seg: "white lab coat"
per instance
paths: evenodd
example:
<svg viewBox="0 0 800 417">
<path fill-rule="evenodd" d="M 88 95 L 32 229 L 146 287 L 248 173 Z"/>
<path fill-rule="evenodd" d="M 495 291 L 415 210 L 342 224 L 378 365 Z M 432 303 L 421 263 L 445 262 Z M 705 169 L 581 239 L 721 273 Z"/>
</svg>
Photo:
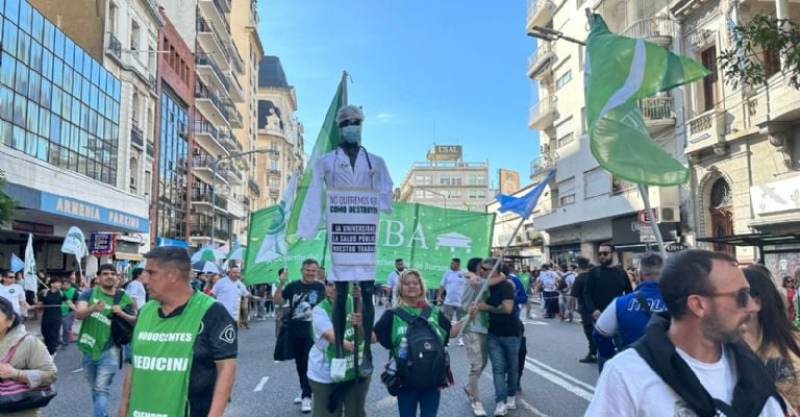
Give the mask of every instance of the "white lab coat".
<svg viewBox="0 0 800 417">
<path fill-rule="evenodd" d="M 355 169 L 351 168 L 350 159 L 343 149 L 337 147 L 332 151 L 321 156 L 315 161 L 311 181 L 300 213 L 297 235 L 306 240 L 315 236 L 319 228 L 324 208 L 322 198 L 322 192 L 324 188 L 337 189 L 366 189 L 376 191 L 379 195 L 379 210 L 383 213 L 391 213 L 393 196 L 393 183 L 385 163 L 381 157 L 367 152 L 362 147 L 356 159 Z M 336 279 L 337 274 L 344 280 L 374 280 L 375 265 L 337 267 L 333 264 L 328 275 L 330 279 Z"/>
</svg>

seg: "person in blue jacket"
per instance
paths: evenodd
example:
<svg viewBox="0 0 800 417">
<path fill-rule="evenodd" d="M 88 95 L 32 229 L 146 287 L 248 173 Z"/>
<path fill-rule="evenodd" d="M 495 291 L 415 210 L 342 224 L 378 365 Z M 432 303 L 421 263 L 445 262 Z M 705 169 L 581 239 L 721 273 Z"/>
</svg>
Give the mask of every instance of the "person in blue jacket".
<svg viewBox="0 0 800 417">
<path fill-rule="evenodd" d="M 516 274 L 516 271 L 512 263 L 504 263 L 501 267 L 501 273 L 507 276 L 510 281 L 515 285 L 515 296 L 513 310 L 513 314 L 517 317 L 519 317 L 521 311 L 521 307 L 527 303 L 528 299 L 527 293 L 522 282 Z"/>
<path fill-rule="evenodd" d="M 658 254 L 652 253 L 642 258 L 640 262 L 640 278 L 641 282 L 632 293 L 615 298 L 603 312 L 596 322 L 593 337 L 597 345 L 599 371 L 602 372 L 603 364 L 616 354 L 614 339 L 618 339 L 617 348 L 623 350 L 644 335 L 645 328 L 650 319 L 651 314 L 666 310 L 658 285 L 658 281 L 664 261 Z"/>
</svg>

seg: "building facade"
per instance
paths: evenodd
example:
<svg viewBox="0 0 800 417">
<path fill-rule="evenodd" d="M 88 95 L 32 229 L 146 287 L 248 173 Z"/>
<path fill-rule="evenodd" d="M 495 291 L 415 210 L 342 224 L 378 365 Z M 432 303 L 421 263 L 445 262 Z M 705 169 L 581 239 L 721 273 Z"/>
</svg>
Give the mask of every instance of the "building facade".
<svg viewBox="0 0 800 417">
<path fill-rule="evenodd" d="M 528 60 L 528 75 L 538 86 L 538 94 L 529 113 L 529 128 L 540 131 L 540 157 L 531 163 L 531 180 L 539 180 L 551 169 L 557 170 L 542 201 L 542 210 L 534 215 L 535 228 L 544 232 L 545 251 L 548 259 L 566 263 L 579 254 L 595 259 L 598 244 L 611 240 L 620 248 L 620 260 L 626 264 L 633 262 L 637 253 L 645 252 L 653 239 L 651 227 L 640 224 L 638 215 L 644 208 L 642 197 L 637 187 L 611 175 L 600 167 L 590 152 L 583 91 L 584 59 L 585 52 L 583 46 L 565 41 L 547 41 L 539 39 L 537 49 Z M 660 17 L 667 6 L 667 1 L 644 2 L 611 0 L 594 3 L 595 10 L 603 16 L 612 31 L 657 42 L 669 49 L 677 46 L 678 22 L 668 17 Z M 642 100 L 640 106 L 652 137 L 676 157 L 685 160 L 682 152 L 683 146 L 682 115 L 675 111 L 683 98 L 678 94 L 671 93 Z M 586 38 L 586 17 L 583 2 L 557 2 L 546 0 L 533 0 L 528 3 L 527 30 L 531 31 L 534 26 L 550 27 L 576 39 Z M 681 201 L 689 198 L 689 187 L 648 187 L 651 202 L 659 221 L 659 227 L 667 242 L 682 241 L 684 237 L 685 225 L 681 215 L 687 208 Z"/>
<path fill-rule="evenodd" d="M 234 130 L 234 135 L 241 143 L 245 151 L 255 151 L 258 147 L 258 72 L 259 64 L 264 55 L 263 47 L 257 30 L 260 20 L 255 0 L 233 2 L 231 16 L 232 35 L 235 43 L 241 49 L 245 63 L 245 71 L 237 77 L 244 92 L 244 100 L 236 106 L 244 118 L 243 128 Z M 248 242 L 249 217 L 252 210 L 260 208 L 252 203 L 259 195 L 251 185 L 252 181 L 257 173 L 257 154 L 253 153 L 237 160 L 246 176 L 247 184 L 237 188 L 237 198 L 241 204 L 244 211 L 244 215 L 242 220 L 235 221 L 233 231 L 241 242 Z"/>
<path fill-rule="evenodd" d="M 257 127 L 259 149 L 266 149 L 266 153 L 257 155 L 255 169 L 256 184 L 260 191 L 260 196 L 255 199 L 255 208 L 262 208 L 279 203 L 289 178 L 293 174 L 300 174 L 304 168 L 303 149 L 303 126 L 293 114 L 297 109 L 297 102 L 294 87 L 289 85 L 278 57 L 266 56 L 259 62 L 258 81 L 258 112 Z"/>
<path fill-rule="evenodd" d="M 775 51 L 763 51 L 761 57 L 769 77 L 767 85 L 734 87 L 724 82 L 724 78 L 716 63 L 721 52 L 733 48 L 731 33 L 727 29 L 727 21 L 746 22 L 758 14 L 764 14 L 794 21 L 800 20 L 800 4 L 780 0 L 763 2 L 726 0 L 705 2 L 682 0 L 670 4 L 670 12 L 680 21 L 683 28 L 682 53 L 700 61 L 714 73 L 701 81 L 684 88 L 687 145 L 684 149 L 692 173 L 691 184 L 695 197 L 691 212 L 694 233 L 700 247 L 731 252 L 743 263 L 762 259 L 777 277 L 793 274 L 800 269 L 800 150 L 800 91 L 788 85 L 789 76 L 781 72 L 781 62 Z"/>
<path fill-rule="evenodd" d="M 234 236 L 234 221 L 245 219 L 245 214 L 241 200 L 237 197 L 246 183 L 237 155 L 243 152 L 246 139 L 234 137 L 233 129 L 244 129 L 244 118 L 235 105 L 245 100 L 244 90 L 237 77 L 245 73 L 245 62 L 231 34 L 231 0 L 172 0 L 161 4 L 177 31 L 189 47 L 193 49 L 195 62 L 194 113 L 190 124 L 194 139 L 191 145 L 192 183 L 190 195 L 198 199 L 192 199 L 189 210 L 191 218 L 190 245 L 208 244 L 213 239 L 218 244 L 231 241 Z"/>
<path fill-rule="evenodd" d="M 709 2 L 691 0 L 646 2 L 615 0 L 581 4 L 537 0 L 528 2 L 528 32 L 536 25 L 552 28 L 579 39 L 585 37 L 586 19 L 583 7 L 590 6 L 602 15 L 613 32 L 654 42 L 702 62 L 713 74 L 698 82 L 639 101 L 651 137 L 692 170 L 690 183 L 679 187 L 648 187 L 660 229 L 667 243 L 672 241 L 694 247 L 728 251 L 744 263 L 762 260 L 778 275 L 800 268 L 800 205 L 794 200 L 779 197 L 798 193 L 800 161 L 798 118 L 800 114 L 800 92 L 790 87 L 774 52 L 763 52 L 770 76 L 768 85 L 735 88 L 725 83 L 717 64 L 721 51 L 732 47 L 729 23 L 743 23 L 759 13 L 796 20 L 800 17 L 800 7 L 784 0 L 762 2 L 725 0 Z M 653 241 L 652 228 L 641 223 L 642 198 L 635 186 L 617 179 L 598 167 L 589 150 L 583 96 L 584 47 L 563 41 L 540 41 L 537 50 L 529 59 L 528 74 L 538 85 L 538 94 L 530 111 L 529 127 L 541 131 L 541 157 L 531 163 L 531 179 L 541 178 L 548 169 L 557 169 L 541 214 L 533 217 L 536 228 L 543 231 L 548 258 L 567 259 L 581 253 L 594 259 L 598 243 L 609 240 L 618 245 L 623 264 L 628 264 Z"/>
<path fill-rule="evenodd" d="M 142 193 L 132 193 L 127 184 L 128 173 L 120 168 L 119 159 L 128 155 L 119 149 L 128 145 L 119 141 L 121 121 L 122 82 L 90 53 L 26 0 L 3 1 L 0 16 L 3 49 L 0 67 L 0 137 L 4 146 L 0 147 L 0 163 L 9 182 L 5 192 L 18 201 L 18 208 L 9 227 L 3 230 L 2 261 L 8 262 L 12 253 L 22 257 L 27 237 L 24 233 L 33 233 L 38 268 L 61 271 L 78 269 L 77 263 L 60 252 L 60 246 L 70 226 L 79 226 L 88 238 L 93 233 L 115 233 L 136 236 L 135 244 L 124 244 L 127 252 L 138 253 L 141 244 L 146 249 L 149 226 L 147 203 Z M 106 246 L 102 256 L 89 256 L 83 269 L 88 274 L 94 273 L 99 262 L 109 262 L 116 254 Z"/>
<path fill-rule="evenodd" d="M 434 145 L 427 153 L 425 162 L 415 162 L 404 178 L 396 194 L 399 201 L 408 202 L 416 202 L 439 207 L 466 210 L 485 211 L 487 203 L 494 199 L 494 194 L 490 192 L 488 180 L 489 162 L 462 162 L 462 147 L 458 145 Z"/>
</svg>

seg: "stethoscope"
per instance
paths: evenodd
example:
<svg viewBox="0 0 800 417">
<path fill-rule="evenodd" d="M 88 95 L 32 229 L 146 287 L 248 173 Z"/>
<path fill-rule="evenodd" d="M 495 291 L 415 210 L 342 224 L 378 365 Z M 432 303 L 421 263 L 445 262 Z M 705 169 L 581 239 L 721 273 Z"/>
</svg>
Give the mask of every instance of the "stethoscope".
<svg viewBox="0 0 800 417">
<path fill-rule="evenodd" d="M 375 173 L 373 169 L 369 155 L 365 148 L 363 146 L 359 146 L 359 154 L 362 150 L 367 160 L 371 185 L 371 189 L 375 189 L 374 185 L 374 181 Z M 335 189 L 336 170 L 337 164 L 339 168 L 351 168 L 354 172 L 355 168 L 355 165 L 351 166 L 348 162 L 341 162 L 337 163 L 334 163 L 334 170 L 332 178 L 334 184 L 332 184 Z M 339 155 L 340 147 L 337 147 L 335 151 L 335 160 L 338 161 L 339 159 Z"/>
</svg>

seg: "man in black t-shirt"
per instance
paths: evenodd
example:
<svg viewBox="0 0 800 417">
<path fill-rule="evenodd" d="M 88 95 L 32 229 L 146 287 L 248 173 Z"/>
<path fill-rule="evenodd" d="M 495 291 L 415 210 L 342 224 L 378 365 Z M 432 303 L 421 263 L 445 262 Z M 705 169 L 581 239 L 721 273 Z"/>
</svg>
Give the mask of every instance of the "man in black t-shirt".
<svg viewBox="0 0 800 417">
<path fill-rule="evenodd" d="M 311 403 L 312 391 L 307 376 L 309 351 L 313 347 L 314 343 L 312 324 L 312 309 L 325 299 L 326 292 L 325 285 L 317 280 L 319 267 L 317 261 L 313 259 L 305 259 L 301 266 L 302 280 L 292 282 L 284 287 L 287 277 L 286 273 L 281 274 L 275 296 L 276 305 L 282 304 L 285 300 L 289 302 L 288 317 L 284 317 L 285 327 L 280 331 L 288 331 L 292 340 L 296 367 L 302 392 L 299 401 L 295 398 L 295 403 L 300 403 L 302 412 L 307 413 L 311 412 Z"/>
<path fill-rule="evenodd" d="M 62 290 L 62 279 L 59 277 L 53 277 L 49 282 L 50 289 L 40 293 L 34 308 L 40 308 L 43 310 L 41 324 L 41 333 L 48 351 L 51 355 L 55 353 L 59 343 L 59 335 L 61 328 L 61 323 L 62 313 L 61 309 L 62 303 L 66 303 L 70 309 L 74 310 L 76 305 L 72 302 L 78 300 L 69 300 Z"/>
<path fill-rule="evenodd" d="M 581 317 L 581 321 L 584 333 L 588 341 L 589 347 L 589 353 L 583 358 L 578 361 L 582 363 L 596 363 L 597 359 L 596 352 L 597 354 L 596 346 L 592 334 L 594 327 L 591 312 L 587 310 L 584 295 L 584 289 L 590 264 L 588 259 L 583 257 L 576 258 L 577 270 L 577 274 L 571 290 L 572 302 L 577 303 L 577 310 Z"/>
<path fill-rule="evenodd" d="M 512 282 L 507 279 L 497 284 L 489 287 L 489 296 L 486 302 L 478 302 L 478 311 L 489 311 L 489 323 L 487 339 L 487 345 L 489 358 L 492 364 L 495 393 L 496 408 L 493 415 L 505 415 L 508 409 L 516 409 L 516 394 L 519 384 L 519 352 L 521 340 L 521 323 L 518 316 L 513 314 L 516 288 Z M 497 261 L 495 258 L 487 258 L 481 263 L 480 267 L 483 272 L 491 271 Z M 491 279 L 501 275 L 498 270 Z"/>
<path fill-rule="evenodd" d="M 204 312 L 192 350 L 192 359 L 186 405 L 186 415 L 197 416 L 222 415 L 230 397 L 236 372 L 236 361 L 238 353 L 238 342 L 237 325 L 222 304 L 215 302 Z M 182 320 L 181 316 L 190 300 L 196 293 L 190 284 L 191 276 L 191 264 L 189 256 L 185 249 L 177 247 L 158 247 L 143 256 L 148 261 L 143 276 L 143 281 L 152 297 L 158 304 L 158 318 L 164 320 Z M 137 387 L 131 385 L 131 369 L 126 374 L 120 407 L 121 415 L 127 412 L 130 392 Z M 147 331 L 140 327 L 147 325 L 139 320 L 136 331 Z M 135 346 L 132 353 L 136 354 Z"/>
</svg>

